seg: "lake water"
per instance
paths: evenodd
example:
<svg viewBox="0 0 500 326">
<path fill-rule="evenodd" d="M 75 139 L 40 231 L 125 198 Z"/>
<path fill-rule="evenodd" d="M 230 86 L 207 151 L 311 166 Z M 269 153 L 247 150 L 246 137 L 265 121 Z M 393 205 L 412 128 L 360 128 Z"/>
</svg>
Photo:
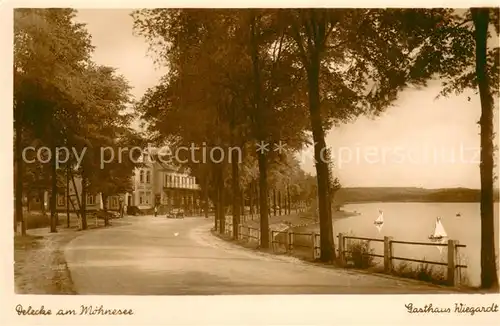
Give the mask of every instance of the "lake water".
<svg viewBox="0 0 500 326">
<path fill-rule="evenodd" d="M 347 211 L 357 211 L 360 215 L 334 221 L 334 233 L 350 233 L 355 236 L 375 238 L 382 238 L 386 236 L 392 236 L 394 240 L 422 242 L 429 242 L 428 236 L 433 233 L 436 217 L 439 215 L 450 240 L 457 240 L 468 247 L 459 249 L 460 263 L 469 266 L 462 271 L 462 275 L 466 273 L 470 285 L 476 286 L 480 285 L 480 203 L 369 203 L 365 204 L 349 204 L 342 208 Z M 447 251 L 445 247 L 441 254 L 436 246 L 422 246 L 398 244 L 394 244 L 393 255 L 401 257 L 447 262 Z M 384 212 L 384 225 L 380 232 L 374 226 L 373 222 L 377 217 L 379 208 Z M 498 242 L 499 226 L 498 211 L 499 205 L 495 203 L 496 253 L 499 253 Z M 378 253 L 383 254 L 383 243 L 374 243 L 370 246 Z M 458 212 L 461 216 L 457 217 Z"/>
</svg>

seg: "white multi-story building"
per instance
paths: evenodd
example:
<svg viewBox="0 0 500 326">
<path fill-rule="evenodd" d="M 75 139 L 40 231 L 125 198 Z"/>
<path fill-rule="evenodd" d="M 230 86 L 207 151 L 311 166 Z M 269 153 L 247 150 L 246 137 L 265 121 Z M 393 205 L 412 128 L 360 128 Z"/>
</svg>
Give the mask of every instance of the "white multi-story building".
<svg viewBox="0 0 500 326">
<path fill-rule="evenodd" d="M 201 206 L 200 189 L 195 177 L 191 176 L 180 168 L 173 165 L 162 162 L 154 153 L 144 155 L 142 160 L 143 166 L 135 170 L 133 184 L 134 189 L 131 195 L 127 197 L 127 205 L 132 206 L 136 206 L 140 209 L 153 209 L 155 205 L 167 210 L 171 208 L 182 208 L 189 212 L 195 212 L 199 211 Z"/>
</svg>

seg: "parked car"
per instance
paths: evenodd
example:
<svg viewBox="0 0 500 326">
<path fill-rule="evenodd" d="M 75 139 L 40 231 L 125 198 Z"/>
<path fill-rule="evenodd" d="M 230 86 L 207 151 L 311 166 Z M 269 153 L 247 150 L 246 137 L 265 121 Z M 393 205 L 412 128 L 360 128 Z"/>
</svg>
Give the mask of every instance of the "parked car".
<svg viewBox="0 0 500 326">
<path fill-rule="evenodd" d="M 184 218 L 184 210 L 182 209 L 178 209 L 174 208 L 168 213 L 167 213 L 166 217 L 169 218 Z"/>
<path fill-rule="evenodd" d="M 127 206 L 127 215 L 132 215 L 134 216 L 141 215 L 141 210 L 136 206 Z"/>
<path fill-rule="evenodd" d="M 119 218 L 119 214 L 115 212 L 110 211 L 98 210 L 96 211 L 91 213 L 90 215 L 95 218 L 96 217 L 103 220 L 107 218 L 110 220 Z"/>
</svg>

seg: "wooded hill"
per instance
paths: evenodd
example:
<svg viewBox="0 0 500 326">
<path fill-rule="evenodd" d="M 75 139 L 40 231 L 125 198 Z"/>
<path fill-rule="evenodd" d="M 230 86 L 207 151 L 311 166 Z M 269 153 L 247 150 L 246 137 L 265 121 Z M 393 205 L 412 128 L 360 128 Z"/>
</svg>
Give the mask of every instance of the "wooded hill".
<svg viewBox="0 0 500 326">
<path fill-rule="evenodd" d="M 379 202 L 480 202 L 480 189 L 458 188 L 428 189 L 413 187 L 354 187 L 352 188 L 341 188 L 335 196 L 335 202 L 340 203 Z M 498 189 L 495 192 L 495 201 L 498 202 Z"/>
</svg>

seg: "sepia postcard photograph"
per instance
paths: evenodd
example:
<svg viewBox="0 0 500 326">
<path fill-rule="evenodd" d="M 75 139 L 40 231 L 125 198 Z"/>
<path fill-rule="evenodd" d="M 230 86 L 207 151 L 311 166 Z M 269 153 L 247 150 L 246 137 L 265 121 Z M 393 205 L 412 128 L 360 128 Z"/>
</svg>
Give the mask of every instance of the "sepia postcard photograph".
<svg viewBox="0 0 500 326">
<path fill-rule="evenodd" d="M 8 324 L 66 325 L 70 324 L 227 325 L 369 325 L 442 323 L 494 325 L 500 319 L 498 127 L 500 11 L 498 5 L 451 2 L 446 8 L 427 2 L 420 8 L 385 3 L 241 3 L 237 9 L 230 3 L 123 2 L 9 2 L 2 5 L 2 62 L 4 69 L 3 186 L 8 218 L 4 218 L 5 315 Z"/>
</svg>

